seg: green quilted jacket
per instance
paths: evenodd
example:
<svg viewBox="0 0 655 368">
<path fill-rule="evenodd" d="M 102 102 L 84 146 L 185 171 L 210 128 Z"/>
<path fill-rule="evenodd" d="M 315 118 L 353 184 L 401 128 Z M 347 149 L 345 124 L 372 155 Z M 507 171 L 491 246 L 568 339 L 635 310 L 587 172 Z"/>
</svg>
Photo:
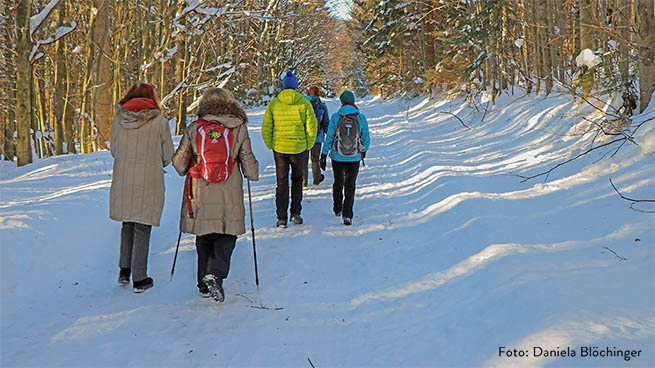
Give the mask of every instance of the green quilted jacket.
<svg viewBox="0 0 655 368">
<path fill-rule="evenodd" d="M 261 129 L 264 141 L 267 147 L 279 153 L 288 154 L 297 154 L 311 149 L 314 145 L 317 132 L 317 123 L 313 108 L 310 102 L 304 98 L 302 94 L 292 89 L 287 89 L 280 92 L 269 104 L 266 110 Z"/>
</svg>

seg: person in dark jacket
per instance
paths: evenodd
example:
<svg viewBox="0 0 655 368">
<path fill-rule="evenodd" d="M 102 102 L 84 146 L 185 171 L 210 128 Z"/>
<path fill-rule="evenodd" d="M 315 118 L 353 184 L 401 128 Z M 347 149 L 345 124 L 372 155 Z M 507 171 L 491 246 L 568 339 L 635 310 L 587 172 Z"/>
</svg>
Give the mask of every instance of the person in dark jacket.
<svg viewBox="0 0 655 368">
<path fill-rule="evenodd" d="M 325 178 L 320 169 L 319 158 L 322 144 L 330 121 L 329 113 L 326 104 L 321 101 L 320 96 L 320 89 L 316 86 L 311 86 L 308 91 L 308 95 L 306 98 L 312 104 L 317 120 L 317 133 L 315 143 L 310 152 L 312 170 L 313 184 L 318 186 Z M 307 186 L 308 182 L 308 165 L 306 162 L 306 166 L 303 181 L 304 186 Z"/>
<path fill-rule="evenodd" d="M 333 191 L 333 211 L 336 216 L 341 217 L 345 225 L 352 225 L 354 199 L 356 187 L 356 179 L 358 174 L 360 162 L 365 157 L 370 145 L 370 139 L 367 120 L 365 116 L 355 104 L 355 97 L 353 93 L 347 90 L 340 95 L 340 100 L 342 104 L 341 108 L 331 117 L 324 144 L 321 151 L 320 164 L 322 170 L 326 170 L 326 164 L 327 154 L 329 153 L 332 160 L 332 167 L 334 176 Z M 344 155 L 338 152 L 336 148 L 339 138 L 337 133 L 338 129 L 338 125 L 341 118 L 349 116 L 356 116 L 359 126 L 360 141 L 358 144 L 359 148 L 358 152 L 352 155 Z"/>
</svg>

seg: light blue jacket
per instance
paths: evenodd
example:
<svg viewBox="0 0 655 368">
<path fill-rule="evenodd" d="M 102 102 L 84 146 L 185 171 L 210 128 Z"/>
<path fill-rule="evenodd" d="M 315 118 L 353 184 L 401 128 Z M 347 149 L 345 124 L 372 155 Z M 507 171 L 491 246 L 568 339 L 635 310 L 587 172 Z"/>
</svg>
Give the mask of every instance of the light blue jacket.
<svg viewBox="0 0 655 368">
<path fill-rule="evenodd" d="M 336 133 L 339 116 L 343 116 L 356 113 L 359 113 L 360 136 L 365 152 L 369 150 L 370 142 L 370 138 L 367 120 L 363 113 L 353 106 L 349 105 L 344 105 L 331 117 L 326 137 L 325 138 L 325 143 L 322 148 L 321 154 L 330 154 L 330 158 L 335 161 L 348 162 L 356 162 L 361 160 L 361 155 L 357 154 L 353 156 L 344 156 L 340 154 L 332 147 L 336 139 Z"/>
</svg>

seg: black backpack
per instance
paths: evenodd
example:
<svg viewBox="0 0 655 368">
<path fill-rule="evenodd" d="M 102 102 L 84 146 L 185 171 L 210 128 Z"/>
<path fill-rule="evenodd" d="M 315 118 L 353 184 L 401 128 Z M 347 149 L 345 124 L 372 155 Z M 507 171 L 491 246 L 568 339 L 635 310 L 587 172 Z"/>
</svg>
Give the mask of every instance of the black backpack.
<svg viewBox="0 0 655 368">
<path fill-rule="evenodd" d="M 343 156 L 355 156 L 363 151 L 363 146 L 361 142 L 359 123 L 359 113 L 356 113 L 340 116 L 337 125 L 335 148 L 337 152 Z"/>
</svg>

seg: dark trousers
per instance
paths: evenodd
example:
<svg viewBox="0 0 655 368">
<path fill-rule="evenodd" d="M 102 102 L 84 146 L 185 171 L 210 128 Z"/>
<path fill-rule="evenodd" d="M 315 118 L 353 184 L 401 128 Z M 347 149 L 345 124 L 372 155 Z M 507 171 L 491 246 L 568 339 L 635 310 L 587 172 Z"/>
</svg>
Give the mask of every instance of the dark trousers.
<svg viewBox="0 0 655 368">
<path fill-rule="evenodd" d="M 151 225 L 147 225 L 133 222 L 123 222 L 121 230 L 121 239 L 120 250 L 119 267 L 124 268 L 131 269 L 132 277 L 133 281 L 141 281 L 147 278 L 147 266 Z"/>
<path fill-rule="evenodd" d="M 332 160 L 332 167 L 334 175 L 333 192 L 333 211 L 336 213 L 342 212 L 342 216 L 348 218 L 353 218 L 353 209 L 356 186 L 356 179 L 358 174 L 360 162 L 345 162 Z"/>
<path fill-rule="evenodd" d="M 319 163 L 319 158 L 321 150 L 322 145 L 320 142 L 316 142 L 312 149 L 308 152 L 310 152 L 309 156 L 311 159 L 312 173 L 313 183 L 317 185 L 320 180 L 321 174 Z M 307 187 L 308 181 L 308 163 L 309 159 L 305 161 L 305 169 L 303 177 L 303 185 Z"/>
<path fill-rule="evenodd" d="M 236 244 L 237 237 L 233 235 L 213 233 L 196 237 L 196 246 L 198 262 L 197 277 L 199 287 L 204 275 L 211 274 L 217 277 L 219 283 L 228 276 L 231 256 Z"/>
<path fill-rule="evenodd" d="M 285 154 L 274 152 L 274 156 L 276 168 L 277 187 L 276 188 L 276 213 L 278 219 L 287 219 L 287 209 L 289 206 L 289 173 L 291 169 L 291 206 L 290 211 L 292 216 L 300 214 L 302 209 L 301 203 L 303 192 L 302 183 L 308 155 L 308 151 L 296 154 Z"/>
</svg>

